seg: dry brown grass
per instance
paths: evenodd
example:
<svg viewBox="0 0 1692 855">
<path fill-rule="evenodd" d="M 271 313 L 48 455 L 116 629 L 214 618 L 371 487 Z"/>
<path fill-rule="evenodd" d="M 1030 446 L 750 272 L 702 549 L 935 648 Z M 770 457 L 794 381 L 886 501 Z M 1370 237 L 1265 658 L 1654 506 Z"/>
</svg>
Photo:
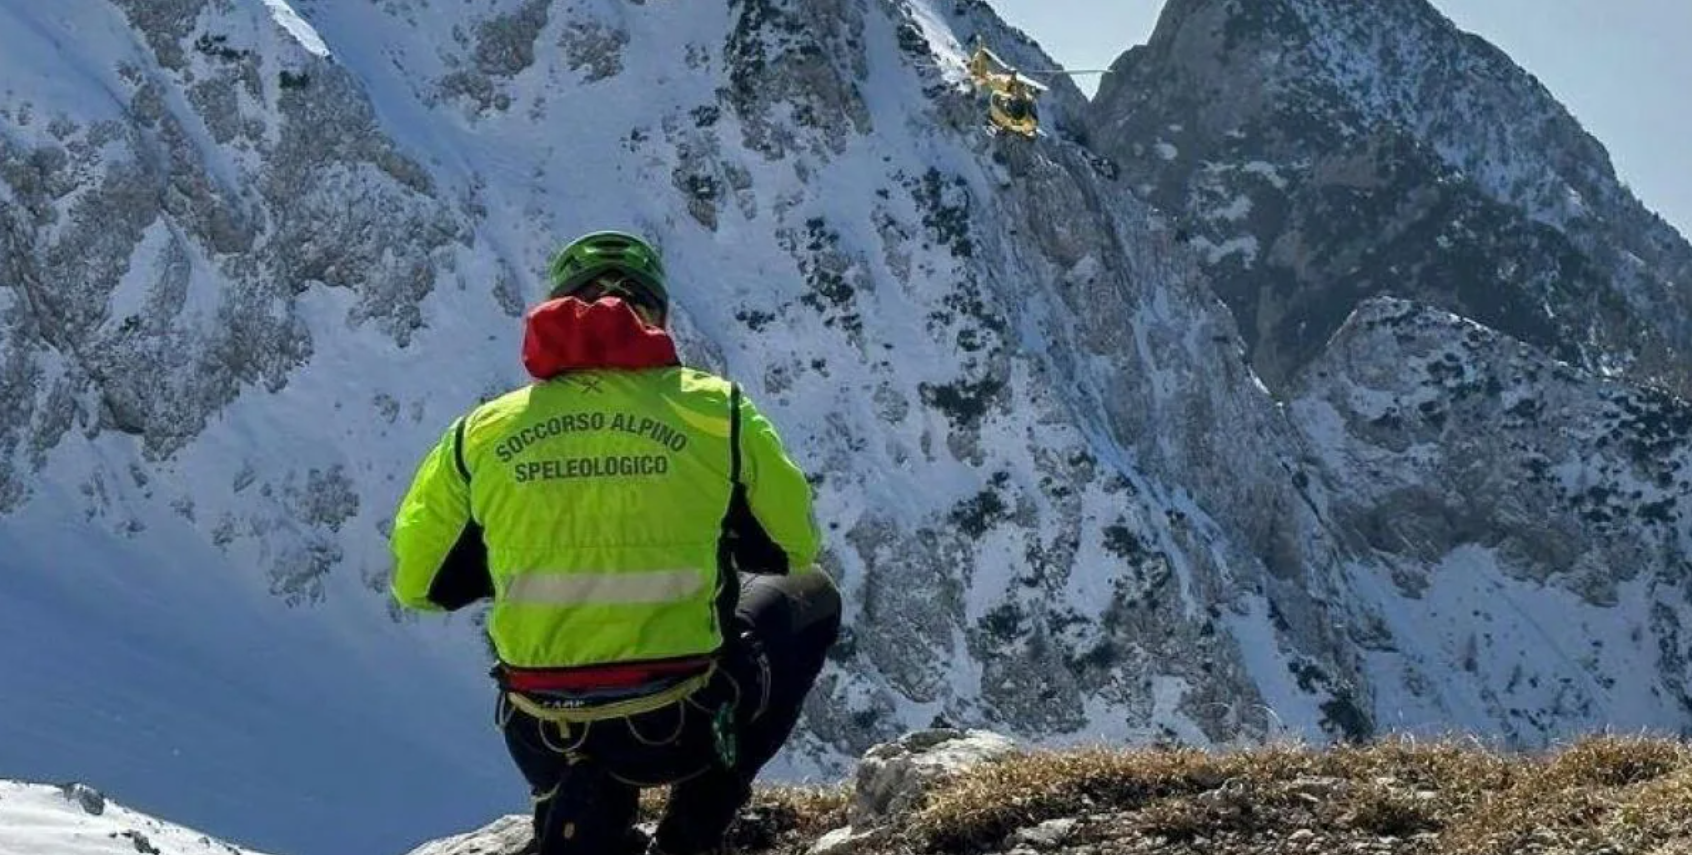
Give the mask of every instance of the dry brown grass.
<svg viewBox="0 0 1692 855">
<path fill-rule="evenodd" d="M 1465 855 L 1505 855 L 1549 842 L 1572 851 L 1594 851 L 1608 846 L 1626 852 L 1651 852 L 1650 846 L 1687 836 L 1687 816 L 1692 813 L 1692 751 L 1685 743 L 1605 736 L 1587 739 L 1551 756 L 1523 761 L 1525 768 L 1516 785 L 1486 797 L 1476 808 L 1455 819 L 1450 828 L 1451 851 Z"/>
<path fill-rule="evenodd" d="M 1456 742 L 1415 743 L 1407 740 L 1321 751 L 1287 744 L 1231 753 L 1209 753 L 1193 750 L 1103 750 L 1028 754 L 975 773 L 935 793 L 911 822 L 913 834 L 931 849 L 955 851 L 987 847 L 1011 830 L 1088 809 L 1143 811 L 1145 832 L 1175 837 L 1219 827 L 1267 832 L 1290 817 L 1319 820 L 1382 835 L 1402 836 L 1443 827 L 1443 815 L 1510 785 L 1517 770 L 1509 760 L 1475 746 Z"/>
<path fill-rule="evenodd" d="M 1115 751 L 1095 749 L 1075 752 L 1021 755 L 977 770 L 934 792 L 912 819 L 910 829 L 917 841 L 929 849 L 958 850 L 990 845 L 1017 828 L 1034 825 L 1046 819 L 1064 817 L 1102 805 L 1134 807 L 1163 798 L 1215 789 L 1227 780 L 1212 757 L 1194 750 L 1149 750 Z"/>
<path fill-rule="evenodd" d="M 1527 853 L 1604 853 L 1608 855 L 1692 855 L 1692 747 L 1676 741 L 1597 736 L 1542 755 L 1507 754 L 1461 740 L 1385 742 L 1371 746 L 1322 749 L 1283 745 L 1223 754 L 1184 749 L 1084 750 L 1023 754 L 974 770 L 935 790 L 887 839 L 859 855 L 899 852 L 962 853 L 1008 850 L 1007 836 L 1049 819 L 1079 818 L 1081 829 L 1070 844 L 1094 852 L 1179 852 L 1266 853 L 1350 851 L 1484 855 Z M 760 797 L 792 817 L 783 828 L 806 829 L 762 850 L 799 851 L 817 834 L 842 823 L 849 794 L 839 789 L 826 791 L 766 790 Z"/>
<path fill-rule="evenodd" d="M 731 843 L 735 851 L 749 852 L 772 851 L 802 851 L 824 833 L 847 824 L 847 811 L 851 798 L 850 787 L 844 784 L 830 787 L 774 787 L 757 789 L 741 815 L 742 819 L 731 832 Z M 646 822 L 655 822 L 661 817 L 667 792 L 661 787 L 641 791 L 640 818 Z"/>
</svg>

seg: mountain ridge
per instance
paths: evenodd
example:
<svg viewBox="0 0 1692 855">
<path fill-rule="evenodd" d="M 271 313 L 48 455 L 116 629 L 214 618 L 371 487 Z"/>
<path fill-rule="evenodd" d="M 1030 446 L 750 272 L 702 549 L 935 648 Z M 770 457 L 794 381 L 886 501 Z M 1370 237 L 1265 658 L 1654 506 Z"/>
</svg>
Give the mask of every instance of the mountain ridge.
<svg viewBox="0 0 1692 855">
<path fill-rule="evenodd" d="M 1620 184 L 1604 149 L 1534 78 L 1481 38 L 1460 31 L 1427 2 L 1405 0 L 1366 8 L 1311 0 L 1280 0 L 1247 8 L 1232 0 L 1184 0 L 1168 4 L 1151 43 L 1123 54 L 1092 105 L 1093 134 L 1104 152 L 1130 165 L 1130 180 L 1178 217 L 1210 257 L 1206 268 L 1243 322 L 1256 365 L 1275 388 L 1318 350 L 1355 300 L 1333 287 L 1350 279 L 1359 291 L 1427 299 L 1505 330 L 1600 373 L 1618 373 L 1686 394 L 1687 319 L 1692 311 L 1692 246 Z M 1163 152 L 1186 150 L 1180 157 L 1152 156 L 1165 135 Z M 1340 306 L 1323 314 L 1318 303 L 1327 298 Z M 1508 258 L 1521 269 L 1488 269 Z M 1243 211 L 1229 200 L 1252 199 Z M 1347 217 L 1352 229 L 1330 228 Z"/>
<path fill-rule="evenodd" d="M 438 621 L 395 615 L 385 597 L 387 518 L 417 458 L 461 410 L 518 382 L 517 322 L 551 250 L 576 232 L 613 225 L 654 234 L 671 268 L 677 332 L 689 362 L 734 376 L 771 416 L 812 478 L 830 546 L 823 563 L 847 592 L 849 625 L 775 777 L 830 777 L 869 747 L 940 718 L 1055 744 L 1087 739 L 1229 746 L 1290 732 L 1336 740 L 1451 725 L 1534 745 L 1608 721 L 1663 731 L 1686 728 L 1684 661 L 1684 483 L 1677 474 L 1647 496 L 1634 473 L 1686 460 L 1674 404 L 1622 396 L 1666 418 L 1618 418 L 1608 443 L 1649 446 L 1644 464 L 1607 451 L 1601 521 L 1578 471 L 1556 489 L 1557 525 L 1603 549 L 1500 550 L 1521 521 L 1468 529 L 1439 472 L 1471 458 L 1424 447 L 1464 419 L 1495 438 L 1502 470 L 1590 448 L 1558 439 L 1567 414 L 1509 415 L 1520 400 L 1558 400 L 1580 414 L 1619 408 L 1614 384 L 1530 350 L 1501 367 L 1437 310 L 1365 307 L 1332 320 L 1336 331 L 1407 311 L 1410 353 L 1391 327 L 1337 338 L 1327 377 L 1296 373 L 1272 396 L 1209 251 L 1139 183 L 1163 152 L 1107 158 L 1087 102 L 1065 85 L 1048 94 L 1048 136 L 1032 144 L 990 135 L 962 64 L 975 34 L 1027 67 L 1047 61 L 978 2 L 737 0 L 723 8 L 594 0 L 416 4 L 121 2 L 62 10 L 3 0 L 19 47 L 0 59 L 16 99 L 0 117 L 0 228 L 10 249 L 0 262 L 0 541 L 19 564 L 0 626 L 23 686 L 0 710 L 24 732 L 57 734 L 52 746 L 0 745 L 0 765 L 48 778 L 81 777 L 199 825 L 214 819 L 269 848 L 370 848 L 448 830 L 522 796 L 486 718 L 485 654 L 474 614 Z M 231 767 L 285 768 L 294 782 L 355 747 L 363 760 L 318 792 L 274 781 L 294 820 L 219 791 Z M 1605 628 L 1606 649 L 1522 658 L 1480 636 L 1584 623 Z M 1532 369 L 1560 384 L 1493 409 L 1460 380 Z M 1589 566 L 1637 523 L 1653 540 L 1632 576 L 1606 587 Z M 366 798 L 397 769 L 418 788 L 342 829 L 330 821 L 340 800 Z M 181 753 L 128 757 L 108 724 L 117 717 Z M 1474 192 L 1453 194 L 1530 238 L 1554 234 Z M 1463 578 L 1509 607 L 1487 622 L 1462 614 Z M 1235 177 L 1274 189 L 1282 167 L 1247 159 Z M 77 705 L 52 704 L 69 679 L 48 662 L 73 660 Z M 189 729 L 179 697 L 216 698 Z M 1405 549 L 1382 519 L 1431 535 Z M 1387 383 L 1408 353 L 1420 373 Z M 162 672 L 180 692 L 149 694 Z"/>
</svg>

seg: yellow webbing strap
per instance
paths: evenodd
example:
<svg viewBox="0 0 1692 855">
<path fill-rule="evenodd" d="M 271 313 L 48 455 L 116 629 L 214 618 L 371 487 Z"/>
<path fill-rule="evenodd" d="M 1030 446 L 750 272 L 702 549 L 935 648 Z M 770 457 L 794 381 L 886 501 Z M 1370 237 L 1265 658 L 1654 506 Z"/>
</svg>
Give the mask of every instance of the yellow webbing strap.
<svg viewBox="0 0 1692 855">
<path fill-rule="evenodd" d="M 511 704 L 534 718 L 554 723 L 579 724 L 634 716 L 653 711 L 680 701 L 710 682 L 718 666 L 713 662 L 704 672 L 654 694 L 610 703 L 579 708 L 554 709 L 537 703 L 517 692 L 508 692 L 507 697 Z"/>
</svg>

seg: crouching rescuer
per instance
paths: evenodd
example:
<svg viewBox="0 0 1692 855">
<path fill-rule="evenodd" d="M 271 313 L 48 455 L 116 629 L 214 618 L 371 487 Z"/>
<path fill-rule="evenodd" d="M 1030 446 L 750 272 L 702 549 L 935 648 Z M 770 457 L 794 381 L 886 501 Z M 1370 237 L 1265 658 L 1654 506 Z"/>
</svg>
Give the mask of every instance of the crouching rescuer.
<svg viewBox="0 0 1692 855">
<path fill-rule="evenodd" d="M 820 546 L 808 483 L 765 416 L 728 380 L 681 366 L 666 326 L 668 304 L 663 266 L 654 248 L 631 234 L 597 231 L 568 244 L 551 262 L 549 299 L 527 312 L 522 358 L 535 382 L 477 407 L 453 423 L 424 458 L 395 518 L 393 594 L 402 605 L 426 611 L 451 611 L 491 596 L 488 631 L 497 652 L 497 722 L 534 798 L 535 851 L 544 855 L 617 855 L 644 844 L 633 831 L 640 788 L 669 786 L 666 808 L 650 845 L 655 851 L 680 855 L 718 851 L 759 770 L 783 745 L 839 631 L 840 599 L 833 582 L 813 564 Z"/>
</svg>

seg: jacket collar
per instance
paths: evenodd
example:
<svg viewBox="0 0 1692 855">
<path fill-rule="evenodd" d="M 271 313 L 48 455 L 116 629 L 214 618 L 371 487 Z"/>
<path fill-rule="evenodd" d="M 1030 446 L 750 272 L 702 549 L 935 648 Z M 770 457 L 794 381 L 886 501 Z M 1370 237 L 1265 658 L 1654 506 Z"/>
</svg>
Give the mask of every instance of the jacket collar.
<svg viewBox="0 0 1692 855">
<path fill-rule="evenodd" d="M 568 371 L 602 369 L 632 370 L 679 365 L 674 339 L 664 329 L 646 324 L 622 299 L 605 297 L 590 304 L 574 297 L 565 297 L 540 303 L 526 313 L 522 360 L 529 374 L 537 380 L 548 380 Z"/>
</svg>

